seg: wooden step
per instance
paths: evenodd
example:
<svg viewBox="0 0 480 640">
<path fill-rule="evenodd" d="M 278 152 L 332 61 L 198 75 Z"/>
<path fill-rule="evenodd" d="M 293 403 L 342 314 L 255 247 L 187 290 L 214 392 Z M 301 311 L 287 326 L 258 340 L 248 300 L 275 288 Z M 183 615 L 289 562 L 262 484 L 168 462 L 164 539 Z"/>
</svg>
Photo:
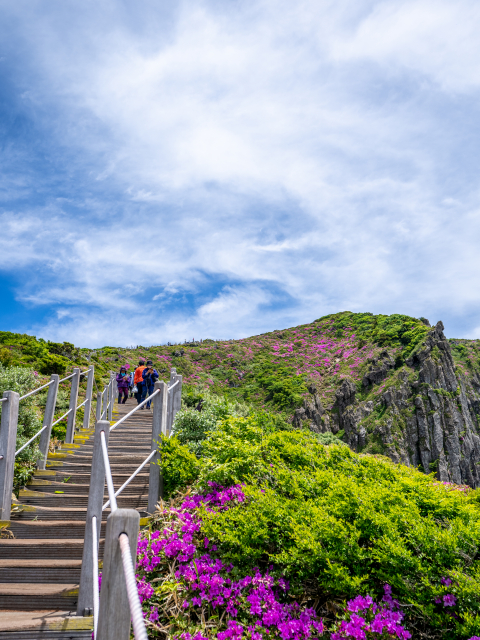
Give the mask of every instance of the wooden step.
<svg viewBox="0 0 480 640">
<path fill-rule="evenodd" d="M 20 559 L 0 559 L 0 584 L 13 583 L 27 583 L 31 584 L 40 583 L 45 584 L 72 581 L 76 583 L 80 582 L 81 559 L 24 558 Z"/>
<path fill-rule="evenodd" d="M 26 491 L 33 491 L 37 493 L 47 494 L 55 494 L 59 495 L 64 494 L 89 495 L 90 484 L 74 484 L 71 482 L 58 482 L 39 480 L 34 480 L 27 485 Z M 143 488 L 148 488 L 148 475 L 141 477 L 137 476 L 122 492 L 122 494 L 133 494 L 144 493 Z M 114 482 L 115 490 L 121 487 L 123 482 Z M 129 479 L 127 475 L 124 480 Z M 25 492 L 20 495 L 25 495 Z"/>
<path fill-rule="evenodd" d="M 85 522 L 76 520 L 61 520 L 57 521 L 41 520 L 12 520 L 8 528 L 12 532 L 16 539 L 28 540 L 31 539 L 50 539 L 61 541 L 62 539 L 83 538 L 85 529 Z M 100 535 L 104 535 L 105 529 L 105 523 L 102 523 L 102 529 Z M 0 544 L 5 540 L 0 540 Z"/>
<path fill-rule="evenodd" d="M 77 484 L 84 484 L 88 485 L 90 482 L 90 474 L 76 471 L 74 473 L 54 471 L 52 476 L 40 476 L 36 473 L 32 479 L 32 484 L 35 483 L 38 487 L 37 482 L 39 480 L 50 480 L 54 482 L 64 482 L 69 485 L 73 481 Z M 116 472 L 112 469 L 112 476 L 114 484 L 123 484 L 132 474 L 135 469 L 132 464 L 132 473 L 128 473 L 129 469 L 125 469 L 125 473 Z M 140 484 L 147 480 L 148 483 L 149 471 L 149 467 L 147 466 L 131 481 L 135 484 Z"/>
<path fill-rule="evenodd" d="M 17 618 L 22 618 L 22 610 L 28 614 L 33 610 L 46 610 L 75 611 L 80 576 L 93 447 L 94 443 L 93 430 L 77 432 L 74 445 L 65 445 L 48 456 L 46 470 L 36 472 L 27 488 L 20 491 L 18 511 L 12 514 L 10 530 L 16 538 L 0 540 L 0 608 L 5 615 L 10 611 L 19 612 Z M 132 416 L 109 435 L 109 457 L 115 489 L 119 488 L 148 456 L 152 447 L 151 439 L 152 411 L 143 411 Z M 54 628 L 43 623 L 37 625 L 41 630 L 15 626 L 8 629 L 2 625 L 0 612 L 0 640 L 5 630 L 9 639 L 62 638 L 91 637 L 92 621 L 85 623 L 85 619 L 76 619 L 72 626 Z M 136 508 L 142 517 L 147 515 L 149 470 L 147 465 L 117 498 L 118 507 Z M 99 559 L 103 559 L 105 524 L 111 509 L 106 509 L 102 514 Z M 132 405 L 120 408 L 117 418 L 134 408 Z M 104 501 L 108 501 L 108 493 L 105 485 Z"/>
<path fill-rule="evenodd" d="M 0 609 L 30 610 L 35 609 L 54 609 L 74 611 L 76 606 L 78 595 L 78 584 L 67 583 L 47 584 L 5 583 L 0 583 Z"/>
<path fill-rule="evenodd" d="M 0 612 L 0 640 L 52 640 L 57 639 L 61 640 L 81 638 L 91 640 L 93 625 L 93 617 L 84 617 L 70 616 L 68 611 L 49 610 L 31 611 L 4 610 Z"/>
<path fill-rule="evenodd" d="M 78 629 L 64 631 L 46 629 L 36 630 L 4 631 L 6 632 L 0 631 L 0 640 L 91 640 L 93 627 L 88 630 L 76 630 Z"/>
<path fill-rule="evenodd" d="M 46 507 L 38 505 L 24 505 L 24 510 L 17 514 L 12 514 L 12 522 L 30 520 L 76 520 L 85 523 L 86 513 L 86 507 Z M 108 509 L 103 512 L 104 521 L 108 516 L 109 512 Z M 141 516 L 146 516 L 145 509 L 139 508 Z"/>
<path fill-rule="evenodd" d="M 42 506 L 54 508 L 60 507 L 64 508 L 73 507 L 82 507 L 86 508 L 88 501 L 88 494 L 82 495 L 65 493 L 61 494 L 51 494 L 34 491 L 20 491 L 20 498 L 25 505 L 32 506 Z M 147 506 L 148 500 L 148 494 L 122 494 L 117 497 L 117 503 L 119 508 L 135 508 Z"/>
<path fill-rule="evenodd" d="M 37 539 L 33 538 L 23 539 L 0 539 L 0 556 L 2 560 L 12 560 L 16 559 L 29 560 L 56 559 L 81 559 L 83 552 L 83 537 L 81 538 L 61 538 L 57 539 L 51 538 L 45 538 Z M 104 539 L 100 539 L 99 553 L 99 557 L 103 556 Z M 6 582 L 9 580 L 2 580 Z"/>
</svg>

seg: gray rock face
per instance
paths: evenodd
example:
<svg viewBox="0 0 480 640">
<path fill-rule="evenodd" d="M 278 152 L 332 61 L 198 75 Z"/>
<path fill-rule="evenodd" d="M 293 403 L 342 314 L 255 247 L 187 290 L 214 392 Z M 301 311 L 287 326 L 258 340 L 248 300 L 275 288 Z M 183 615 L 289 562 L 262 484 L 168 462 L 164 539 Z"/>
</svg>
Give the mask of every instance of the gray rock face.
<svg viewBox="0 0 480 640">
<path fill-rule="evenodd" d="M 362 382 L 364 387 L 367 387 L 374 384 L 380 384 L 387 376 L 389 370 L 394 368 L 395 362 L 393 358 L 389 355 L 387 351 L 383 351 L 378 359 L 374 360 L 370 368 L 370 370 L 364 377 Z"/>
<path fill-rule="evenodd" d="M 385 351 L 375 360 L 361 382 L 366 393 L 393 375 L 395 382 L 373 401 L 359 399 L 355 384 L 346 378 L 336 393 L 336 402 L 332 412 L 324 412 L 317 394 L 296 412 L 294 421 L 298 426 L 308 419 L 314 431 L 336 431 L 340 428 L 344 430 L 344 439 L 354 451 L 382 452 L 394 461 L 421 468 L 426 473 L 436 472 L 438 480 L 480 487 L 480 377 L 477 372 L 467 376 L 455 370 L 450 344 L 445 337 L 443 323 L 439 322 L 429 332 L 421 348 L 411 356 L 403 368 L 395 372 L 395 360 Z"/>
<path fill-rule="evenodd" d="M 300 428 L 305 421 L 309 421 L 309 425 L 311 430 L 318 433 L 321 433 L 332 430 L 329 427 L 330 422 L 326 416 L 321 401 L 320 397 L 317 393 L 315 387 L 310 387 L 309 390 L 312 395 L 312 399 L 304 401 L 304 407 L 296 410 L 294 415 L 293 424 L 296 428 Z"/>
</svg>

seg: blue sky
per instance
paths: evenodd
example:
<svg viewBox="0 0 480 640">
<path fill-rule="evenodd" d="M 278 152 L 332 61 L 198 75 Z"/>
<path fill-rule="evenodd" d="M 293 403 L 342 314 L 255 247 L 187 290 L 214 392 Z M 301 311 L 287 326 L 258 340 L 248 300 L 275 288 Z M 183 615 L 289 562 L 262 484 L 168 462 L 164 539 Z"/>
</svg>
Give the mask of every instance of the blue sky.
<svg viewBox="0 0 480 640">
<path fill-rule="evenodd" d="M 147 344 L 203 337 L 235 338 L 303 323 L 340 310 L 402 313 L 443 321 L 449 337 L 480 337 L 480 108 L 480 6 L 473 0 L 297 0 L 216 0 L 68 2 L 0 1 L 0 301 L 0 327 L 85 346 Z"/>
</svg>

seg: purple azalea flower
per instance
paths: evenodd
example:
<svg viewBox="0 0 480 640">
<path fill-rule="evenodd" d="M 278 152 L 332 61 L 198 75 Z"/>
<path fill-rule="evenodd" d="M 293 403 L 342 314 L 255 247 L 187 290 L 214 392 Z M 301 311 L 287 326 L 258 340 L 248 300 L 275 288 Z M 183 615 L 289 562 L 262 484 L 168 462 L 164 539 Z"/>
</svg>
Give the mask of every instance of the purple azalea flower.
<svg viewBox="0 0 480 640">
<path fill-rule="evenodd" d="M 444 607 L 451 607 L 455 606 L 456 602 L 456 597 L 452 594 L 447 594 L 443 596 L 443 603 Z"/>
</svg>

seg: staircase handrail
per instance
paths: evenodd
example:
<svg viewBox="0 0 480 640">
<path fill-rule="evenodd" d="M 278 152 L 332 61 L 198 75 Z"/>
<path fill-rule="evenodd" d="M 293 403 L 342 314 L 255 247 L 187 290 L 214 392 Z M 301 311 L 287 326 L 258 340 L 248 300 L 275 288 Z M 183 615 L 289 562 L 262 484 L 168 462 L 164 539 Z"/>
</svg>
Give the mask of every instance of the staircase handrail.
<svg viewBox="0 0 480 640">
<path fill-rule="evenodd" d="M 94 376 L 94 366 L 90 365 L 86 370 L 81 371 L 78 367 L 74 368 L 73 372 L 61 379 L 58 374 L 52 374 L 50 381 L 21 396 L 15 391 L 5 391 L 0 399 L 2 406 L 2 412 L 0 432 L 0 520 L 10 520 L 14 473 L 14 459 L 35 440 L 40 437 L 39 446 L 41 456 L 37 463 L 38 470 L 45 470 L 49 450 L 52 428 L 67 417 L 67 430 L 65 438 L 65 444 L 73 444 L 76 427 L 75 423 L 77 410 L 85 406 L 83 421 L 83 427 L 88 429 L 92 407 L 93 388 L 96 384 Z M 16 451 L 16 447 L 19 406 L 20 401 L 48 388 L 48 392 L 44 412 L 42 428 Z M 68 411 L 58 418 L 54 420 L 59 384 L 71 380 L 69 407 Z M 109 406 L 104 410 L 111 415 L 114 397 L 114 385 L 112 374 L 110 380 L 105 387 L 103 393 L 110 394 Z M 79 384 L 81 376 L 85 376 L 87 385 L 84 402 L 78 403 Z"/>
<path fill-rule="evenodd" d="M 182 377 L 173 369 L 169 386 L 164 382 L 157 382 L 153 393 L 124 416 L 112 424 L 105 420 L 97 420 L 93 447 L 91 479 L 89 492 L 77 615 L 86 615 L 93 610 L 94 618 L 95 640 L 116 640 L 129 638 L 131 617 L 135 640 L 147 640 L 147 635 L 135 578 L 132 555 L 136 550 L 139 527 L 139 512 L 134 509 L 119 509 L 116 498 L 132 481 L 145 466 L 150 463 L 148 502 L 148 512 L 153 513 L 159 497 L 163 495 L 158 444 L 161 434 L 170 435 L 173 418 L 181 400 Z M 119 489 L 115 491 L 108 453 L 109 434 L 149 401 L 153 401 L 152 450 L 143 462 Z M 98 556 L 99 533 L 96 528 L 96 523 L 101 521 L 101 513 L 110 506 L 105 539 L 102 585 L 99 604 L 96 600 Z M 124 579 L 120 578 L 112 558 L 117 558 L 120 553 Z M 107 485 L 108 501 L 102 505 L 105 481 Z M 97 565 L 91 568 L 97 556 Z M 96 519 L 94 527 L 92 518 Z M 116 596 L 111 595 L 116 590 Z"/>
<path fill-rule="evenodd" d="M 49 382 L 31 391 L 23 396 L 20 397 L 19 400 L 20 401 L 30 396 L 35 394 L 41 390 L 51 385 L 55 381 L 51 380 Z"/>
<path fill-rule="evenodd" d="M 131 482 L 153 457 L 158 451 L 154 450 L 149 455 L 141 464 L 122 486 L 114 493 L 114 498 L 118 497 L 118 496 Z M 102 512 L 110 505 L 111 501 L 110 499 L 102 506 Z"/>
</svg>

